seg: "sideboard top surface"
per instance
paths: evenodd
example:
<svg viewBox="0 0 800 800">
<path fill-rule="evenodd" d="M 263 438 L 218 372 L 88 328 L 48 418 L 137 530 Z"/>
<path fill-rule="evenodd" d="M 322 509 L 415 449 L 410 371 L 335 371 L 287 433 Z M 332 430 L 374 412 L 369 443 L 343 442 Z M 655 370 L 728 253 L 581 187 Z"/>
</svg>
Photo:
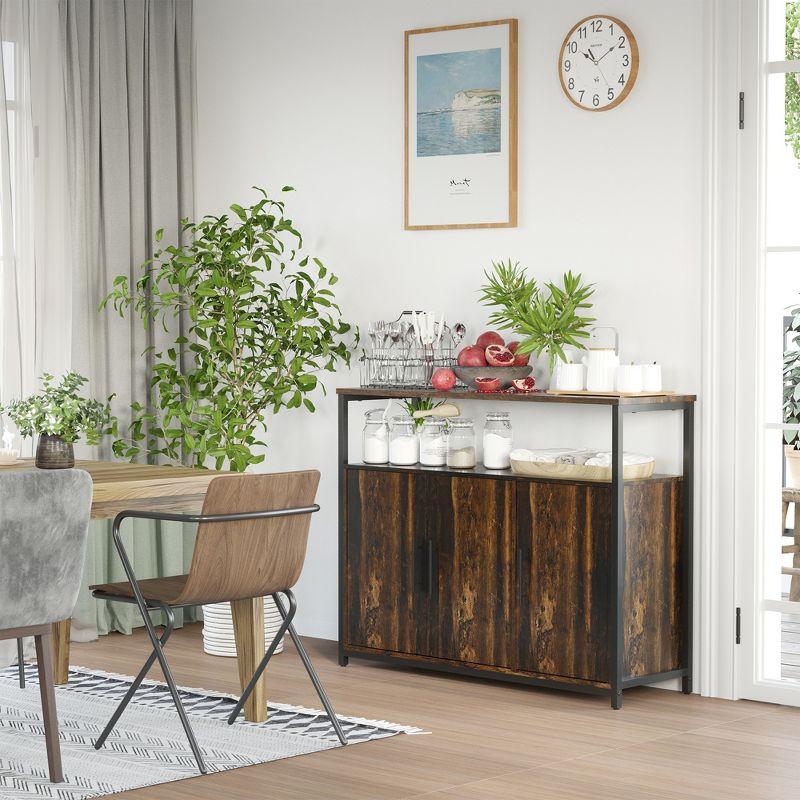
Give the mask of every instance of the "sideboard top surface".
<svg viewBox="0 0 800 800">
<path fill-rule="evenodd" d="M 655 406 L 679 403 L 690 404 L 696 402 L 696 395 L 682 394 L 667 394 L 656 396 L 636 396 L 558 395 L 545 392 L 518 393 L 512 392 L 484 393 L 466 390 L 452 390 L 446 393 L 434 390 L 406 388 L 355 387 L 353 388 L 337 388 L 337 394 L 353 400 L 424 398 L 446 399 L 455 401 L 462 400 L 506 401 L 521 402 L 600 405 L 611 406 L 641 405 Z"/>
</svg>

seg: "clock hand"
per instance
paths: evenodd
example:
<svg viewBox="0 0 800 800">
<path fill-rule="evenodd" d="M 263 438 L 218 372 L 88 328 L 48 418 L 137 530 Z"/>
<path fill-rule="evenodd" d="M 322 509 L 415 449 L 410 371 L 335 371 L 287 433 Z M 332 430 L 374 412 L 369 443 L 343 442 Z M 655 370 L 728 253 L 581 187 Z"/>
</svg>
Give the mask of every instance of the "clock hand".
<svg viewBox="0 0 800 800">
<path fill-rule="evenodd" d="M 599 59 L 598 59 L 596 63 L 598 63 L 604 59 L 611 52 L 615 49 L 615 46 L 613 46 Z"/>
<path fill-rule="evenodd" d="M 597 62 L 595 62 L 595 66 L 597 67 L 598 71 L 603 79 L 604 82 L 606 83 L 607 87 L 611 87 L 607 80 L 602 70 Z"/>
<path fill-rule="evenodd" d="M 585 58 L 593 62 L 593 63 L 597 63 L 594 60 L 592 56 L 591 56 L 587 53 L 583 51 L 581 51 Z"/>
<path fill-rule="evenodd" d="M 592 61 L 593 61 L 596 65 L 597 61 L 593 55 L 591 49 L 592 48 L 587 48 L 587 49 Z"/>
</svg>

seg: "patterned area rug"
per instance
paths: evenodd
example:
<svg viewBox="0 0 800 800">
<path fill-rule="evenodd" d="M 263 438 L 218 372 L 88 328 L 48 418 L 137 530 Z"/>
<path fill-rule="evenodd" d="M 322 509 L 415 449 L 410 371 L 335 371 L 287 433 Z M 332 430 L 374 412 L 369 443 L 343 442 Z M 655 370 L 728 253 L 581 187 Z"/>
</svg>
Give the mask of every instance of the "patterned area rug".
<svg viewBox="0 0 800 800">
<path fill-rule="evenodd" d="M 131 678 L 82 669 L 71 669 L 69 683 L 56 689 L 65 782 L 56 785 L 49 782 L 36 667 L 26 666 L 26 689 L 18 687 L 16 665 L 0 671 L 0 799 L 5 800 L 28 798 L 57 798 L 61 800 L 78 800 L 198 776 L 197 768 L 166 685 L 147 680 L 136 694 L 103 748 L 98 752 L 92 745 L 130 684 Z M 210 773 L 341 747 L 325 712 L 270 702 L 267 723 L 248 723 L 242 719 L 230 727 L 225 721 L 237 698 L 200 689 L 181 688 L 181 696 Z M 406 733 L 421 733 L 419 729 L 387 722 L 339 717 L 350 744 Z"/>
</svg>

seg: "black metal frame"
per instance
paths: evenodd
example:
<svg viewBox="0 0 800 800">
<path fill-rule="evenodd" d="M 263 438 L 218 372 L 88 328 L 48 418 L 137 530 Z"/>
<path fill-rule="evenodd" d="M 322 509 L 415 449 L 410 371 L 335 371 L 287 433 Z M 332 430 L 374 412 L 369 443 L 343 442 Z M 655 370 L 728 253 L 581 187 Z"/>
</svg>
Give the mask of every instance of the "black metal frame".
<svg viewBox="0 0 800 800">
<path fill-rule="evenodd" d="M 122 521 L 129 518 L 195 523 L 217 523 L 281 517 L 315 513 L 320 507 L 316 504 L 306 507 L 211 515 L 137 511 L 122 511 L 115 517 L 112 528 L 112 537 L 134 596 L 118 595 L 97 590 L 92 593 L 95 598 L 134 604 L 138 606 L 153 649 L 94 745 L 95 749 L 101 748 L 156 660 L 160 666 L 200 772 L 206 774 L 207 770 L 164 652 L 164 647 L 174 628 L 174 608 L 202 604 L 198 603 L 172 605 L 159 601 L 145 599 L 122 541 L 120 530 Z M 228 720 L 228 724 L 233 724 L 287 630 L 322 702 L 341 743 L 346 746 L 347 739 L 292 623 L 297 607 L 296 599 L 288 587 L 279 591 L 289 599 L 290 609 L 286 611 L 276 592 L 271 595 L 284 621 Z M 161 638 L 157 634 L 148 611 L 162 611 L 167 619 Z"/>
<path fill-rule="evenodd" d="M 694 399 L 651 402 L 619 398 L 605 398 L 600 404 L 609 406 L 611 411 L 612 455 L 611 495 L 612 499 L 612 523 L 611 560 L 613 571 L 611 579 L 612 597 L 609 610 L 609 630 L 612 641 L 609 689 L 583 684 L 552 681 L 532 676 L 489 673 L 466 666 L 462 667 L 446 663 L 420 662 L 390 655 L 349 650 L 345 647 L 346 539 L 345 499 L 349 444 L 348 407 L 350 402 L 396 398 L 396 394 L 366 393 L 346 390 L 338 394 L 339 522 L 339 637 L 338 658 L 340 666 L 347 666 L 350 655 L 464 675 L 471 675 L 582 692 L 610 694 L 612 709 L 621 709 L 623 689 L 680 677 L 682 693 L 692 693 L 693 657 L 693 604 L 692 597 L 693 575 L 694 465 Z M 683 481 L 682 504 L 682 639 L 683 667 L 672 671 L 630 678 L 624 677 L 624 640 L 623 607 L 626 541 L 624 508 L 623 453 L 623 422 L 625 414 L 658 412 L 661 411 L 682 411 L 682 471 Z M 573 405 L 588 405 L 587 398 L 575 398 Z M 571 402 L 570 397 L 560 396 L 558 402 L 565 405 Z"/>
</svg>

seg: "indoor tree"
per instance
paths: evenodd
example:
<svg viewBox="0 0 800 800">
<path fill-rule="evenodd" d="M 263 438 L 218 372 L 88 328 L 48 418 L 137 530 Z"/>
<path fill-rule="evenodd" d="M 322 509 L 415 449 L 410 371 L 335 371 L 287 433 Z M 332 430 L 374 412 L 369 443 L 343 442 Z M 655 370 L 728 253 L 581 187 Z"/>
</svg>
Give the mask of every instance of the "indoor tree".
<svg viewBox="0 0 800 800">
<path fill-rule="evenodd" d="M 202 466 L 213 460 L 215 467 L 242 471 L 266 458 L 253 449 L 264 444 L 268 416 L 286 408 L 316 409 L 309 395 L 317 388 L 319 371 L 334 371 L 339 364 L 350 365 L 347 337 L 352 327 L 343 320 L 332 289 L 337 279 L 318 259 L 302 253 L 303 239 L 285 213 L 285 203 L 255 186 L 261 197 L 252 206 L 231 205 L 231 214 L 207 216 L 198 222 L 182 221 L 182 233 L 188 244 L 161 246 L 143 267 L 141 277 L 131 286 L 126 276 L 119 276 L 101 306 L 111 303 L 122 316 L 132 309 L 146 326 L 159 322 L 168 330 L 169 318 L 181 316 L 185 321 L 185 335 L 177 336 L 173 346 L 153 354 L 151 400 L 147 407 L 133 403 L 129 437 L 114 441 L 114 454 L 132 459 L 144 452 L 172 461 Z M 162 229 L 155 236 L 157 243 L 163 241 Z"/>
<path fill-rule="evenodd" d="M 787 72 L 785 76 L 785 133 L 786 141 L 791 147 L 796 158 L 800 161 L 800 75 L 795 72 Z M 800 2 L 786 3 L 785 54 L 785 60 L 800 60 Z"/>
</svg>

